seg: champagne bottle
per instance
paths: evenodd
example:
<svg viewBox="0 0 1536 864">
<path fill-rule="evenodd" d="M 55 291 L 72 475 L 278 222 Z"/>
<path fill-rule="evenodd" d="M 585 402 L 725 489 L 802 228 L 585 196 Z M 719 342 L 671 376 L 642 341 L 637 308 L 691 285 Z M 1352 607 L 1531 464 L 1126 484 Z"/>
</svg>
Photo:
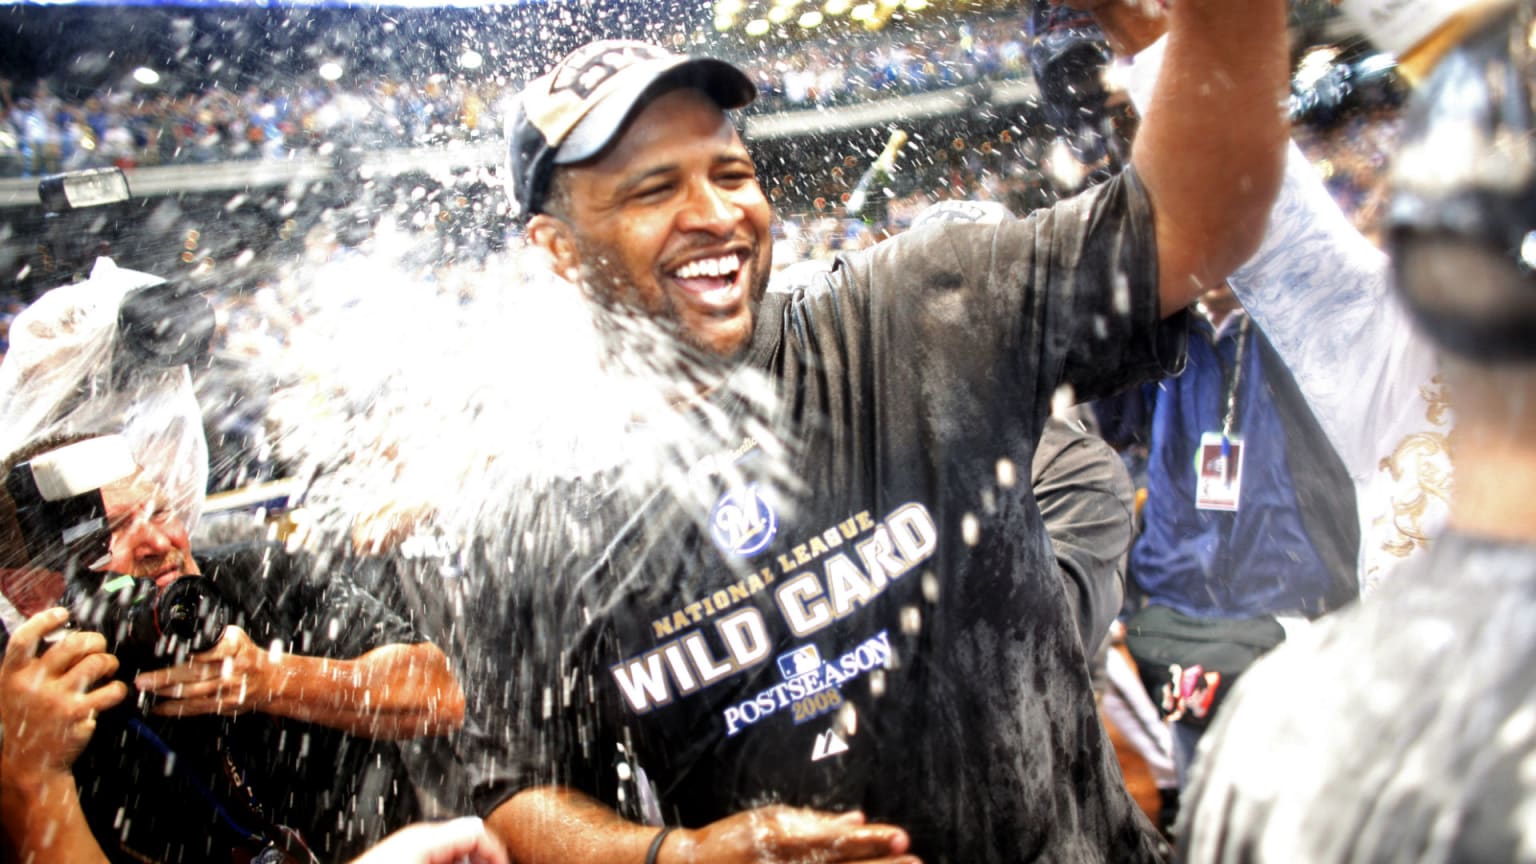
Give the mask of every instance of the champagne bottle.
<svg viewBox="0 0 1536 864">
<path fill-rule="evenodd" d="M 877 182 L 882 182 L 891 175 L 897 154 L 909 138 L 905 130 L 897 129 L 892 131 L 885 147 L 873 163 L 862 175 L 851 193 L 847 202 L 847 212 L 849 216 L 857 216 L 863 209 L 867 201 L 870 187 Z"/>
<path fill-rule="evenodd" d="M 1416 85 L 1423 80 L 1445 54 L 1508 6 L 1510 0 L 1337 0 L 1341 13 L 1354 22 L 1378 47 L 1397 56 L 1400 71 L 1407 80 Z"/>
</svg>

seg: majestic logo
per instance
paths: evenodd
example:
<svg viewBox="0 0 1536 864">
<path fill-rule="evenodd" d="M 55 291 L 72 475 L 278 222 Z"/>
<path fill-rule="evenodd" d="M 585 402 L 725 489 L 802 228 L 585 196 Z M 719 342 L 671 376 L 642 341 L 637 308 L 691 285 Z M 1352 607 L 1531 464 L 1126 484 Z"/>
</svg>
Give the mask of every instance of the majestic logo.
<svg viewBox="0 0 1536 864">
<path fill-rule="evenodd" d="M 766 548 L 776 534 L 778 525 L 776 513 L 759 494 L 757 484 L 729 491 L 717 502 L 711 517 L 711 530 L 716 543 L 724 550 L 742 557 L 751 557 Z"/>
<path fill-rule="evenodd" d="M 848 744 L 831 728 L 817 736 L 813 749 L 811 761 L 819 761 L 846 752 L 849 748 Z"/>
</svg>

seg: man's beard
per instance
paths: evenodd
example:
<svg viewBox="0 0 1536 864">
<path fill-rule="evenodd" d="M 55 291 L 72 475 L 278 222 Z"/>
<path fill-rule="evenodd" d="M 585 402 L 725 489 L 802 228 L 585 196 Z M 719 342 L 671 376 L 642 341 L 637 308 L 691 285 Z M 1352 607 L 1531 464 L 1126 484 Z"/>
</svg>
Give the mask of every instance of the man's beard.
<svg viewBox="0 0 1536 864">
<path fill-rule="evenodd" d="M 582 258 L 596 263 L 582 268 L 582 292 L 599 310 L 597 324 L 602 335 L 615 340 L 607 345 L 609 356 L 633 356 L 630 349 L 641 348 L 643 355 L 654 355 L 654 345 L 647 351 L 643 340 L 654 338 L 655 331 L 660 330 L 681 346 L 690 363 L 702 363 L 707 366 L 734 362 L 743 356 L 751 342 L 751 332 L 756 327 L 759 308 L 768 288 L 771 268 L 753 266 L 753 284 L 749 287 L 747 337 L 728 353 L 722 354 L 710 344 L 706 334 L 696 332 L 685 325 L 677 297 L 664 289 L 659 290 L 653 304 L 644 303 L 630 278 L 606 265 L 610 258 L 600 253 L 584 253 Z M 632 341 L 630 337 L 639 337 L 639 341 Z"/>
</svg>

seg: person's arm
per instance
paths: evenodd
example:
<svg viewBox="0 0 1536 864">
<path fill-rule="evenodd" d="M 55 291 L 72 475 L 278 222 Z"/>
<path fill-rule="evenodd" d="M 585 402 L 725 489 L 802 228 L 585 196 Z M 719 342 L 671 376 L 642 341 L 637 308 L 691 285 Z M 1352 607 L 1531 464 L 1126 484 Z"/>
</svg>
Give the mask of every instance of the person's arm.
<svg viewBox="0 0 1536 864">
<path fill-rule="evenodd" d="M 1132 539 L 1133 488 L 1121 458 L 1099 437 L 1059 419 L 1048 419 L 1032 464 L 1032 486 L 1063 580 L 1069 602 L 1072 606 L 1086 653 L 1091 657 L 1103 641 L 1124 599 L 1124 560 Z"/>
<path fill-rule="evenodd" d="M 915 857 L 904 854 L 911 844 L 905 832 L 895 826 L 867 823 L 860 812 L 834 813 L 774 805 L 737 813 L 698 829 L 672 828 L 662 840 L 656 859 L 657 864 L 745 864 L 762 861 L 805 860 L 870 864 L 920 864 Z M 555 786 L 524 789 L 494 808 L 485 823 L 519 864 L 588 864 L 592 862 L 637 863 L 647 861 L 647 854 L 662 828 L 629 822 L 603 804 L 576 790 Z"/>
<path fill-rule="evenodd" d="M 457 729 L 463 722 L 464 695 L 445 654 L 430 642 L 382 645 L 351 659 L 337 660 L 267 650 L 257 645 L 243 629 L 231 625 L 217 645 L 180 665 L 139 675 L 134 685 L 158 698 L 154 713 L 167 716 L 260 712 L 317 723 L 363 737 L 394 739 L 446 733 Z"/>
<path fill-rule="evenodd" d="M 94 686 L 115 672 L 118 660 L 105 652 L 106 644 L 102 634 L 74 631 L 39 655 L 40 640 L 66 624 L 68 611 L 55 608 L 33 615 L 11 636 L 0 664 L 0 724 L 5 729 L 0 747 L 0 825 L 3 829 L 4 860 L 23 862 L 107 862 L 85 818 L 71 766 L 94 734 L 96 714 L 118 704 L 128 693 L 122 681 Z"/>
<path fill-rule="evenodd" d="M 1279 0 L 1180 0 L 1169 5 L 1166 62 L 1133 147 L 1132 163 L 1151 200 L 1156 228 L 1161 312 L 1167 317 L 1184 308 L 1205 291 L 1218 285 L 1258 248 L 1281 180 L 1288 129 L 1283 103 L 1289 73 L 1285 4 Z M 1120 0 L 1074 4 L 1110 8 Z"/>
</svg>

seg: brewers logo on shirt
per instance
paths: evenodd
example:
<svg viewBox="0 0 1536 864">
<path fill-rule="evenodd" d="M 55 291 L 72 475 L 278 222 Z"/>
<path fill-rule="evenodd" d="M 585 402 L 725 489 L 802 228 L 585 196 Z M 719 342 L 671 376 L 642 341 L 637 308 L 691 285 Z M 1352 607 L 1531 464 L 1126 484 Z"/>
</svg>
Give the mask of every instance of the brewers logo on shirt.
<svg viewBox="0 0 1536 864">
<path fill-rule="evenodd" d="M 774 511 L 760 495 L 756 483 L 726 492 L 716 504 L 711 517 L 711 530 L 716 543 L 724 550 L 742 557 L 749 557 L 765 549 L 777 533 L 777 517 Z"/>
</svg>

